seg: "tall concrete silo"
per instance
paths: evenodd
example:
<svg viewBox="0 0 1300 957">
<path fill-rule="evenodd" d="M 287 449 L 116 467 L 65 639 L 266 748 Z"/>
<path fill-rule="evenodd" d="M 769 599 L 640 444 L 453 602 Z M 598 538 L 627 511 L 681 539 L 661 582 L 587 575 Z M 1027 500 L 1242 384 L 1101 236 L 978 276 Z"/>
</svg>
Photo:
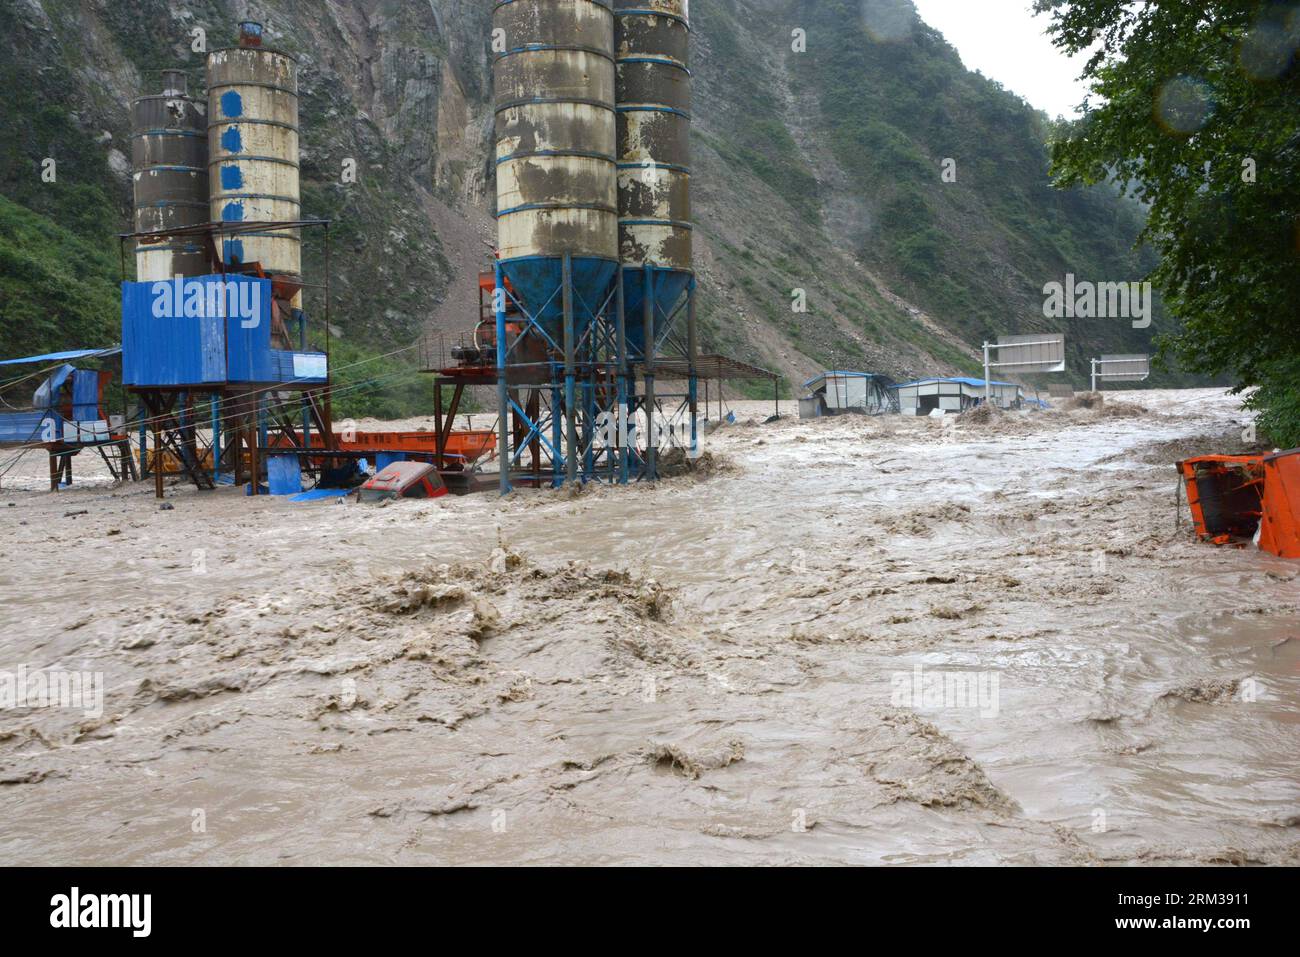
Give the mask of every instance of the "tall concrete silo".
<svg viewBox="0 0 1300 957">
<path fill-rule="evenodd" d="M 263 25 L 249 21 L 240 24 L 239 46 L 211 51 L 208 58 L 209 130 L 212 220 L 230 223 L 266 222 L 271 223 L 296 222 L 301 218 L 299 150 L 298 66 L 294 56 L 262 46 Z M 223 241 L 223 255 L 228 265 L 258 262 L 265 272 L 292 283 L 301 281 L 301 237 L 297 230 L 272 229 L 242 233 Z M 301 307 L 301 290 L 290 305 Z"/>
<path fill-rule="evenodd" d="M 645 351 L 642 317 L 646 312 L 647 287 L 656 327 L 669 321 L 691 284 L 693 273 L 690 180 L 691 76 L 689 68 L 689 0 L 614 0 L 616 21 L 619 235 L 629 342 L 634 351 Z"/>
<path fill-rule="evenodd" d="M 557 341 L 564 312 L 564 260 L 569 258 L 572 280 L 570 290 L 579 332 L 605 298 L 618 266 L 614 34 L 613 15 L 607 0 L 501 0 L 494 8 L 494 34 L 505 41 L 494 65 L 495 85 L 498 247 L 502 271 L 532 317 Z"/>
<path fill-rule="evenodd" d="M 208 223 L 209 205 L 208 138 L 204 105 L 188 95 L 188 78 L 183 71 L 164 71 L 160 93 L 137 98 L 132 105 L 132 150 L 134 193 L 134 225 L 137 232 L 175 229 Z M 208 253 L 201 238 L 180 238 L 136 245 L 136 268 L 138 282 L 154 282 L 171 279 L 177 275 L 188 277 L 206 274 L 210 267 Z"/>
</svg>

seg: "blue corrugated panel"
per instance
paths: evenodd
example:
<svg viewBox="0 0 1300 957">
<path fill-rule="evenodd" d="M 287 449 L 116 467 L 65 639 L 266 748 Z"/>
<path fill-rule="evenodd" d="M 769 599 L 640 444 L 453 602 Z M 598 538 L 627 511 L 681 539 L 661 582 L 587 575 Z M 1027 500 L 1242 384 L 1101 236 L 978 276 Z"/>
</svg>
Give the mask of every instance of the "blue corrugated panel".
<svg viewBox="0 0 1300 957">
<path fill-rule="evenodd" d="M 92 371 L 78 370 L 73 377 L 73 421 L 94 421 L 99 419 L 99 373 Z"/>
<path fill-rule="evenodd" d="M 0 443 L 25 444 L 43 442 L 47 437 L 42 426 L 47 414 L 39 412 L 0 414 Z M 56 438 L 62 438 L 62 420 L 56 420 L 54 434 Z"/>
<path fill-rule="evenodd" d="M 175 305 L 175 287 L 173 283 L 123 283 L 123 377 L 126 384 L 136 386 L 172 386 L 214 384 L 224 381 L 224 341 L 221 318 L 204 315 L 186 316 L 183 298 L 178 310 Z"/>
<path fill-rule="evenodd" d="M 279 350 L 273 350 L 271 355 L 273 364 L 273 374 L 275 381 L 280 382 L 290 381 L 293 377 L 293 353 Z"/>
<path fill-rule="evenodd" d="M 243 383 L 270 383 L 276 380 L 270 340 L 272 291 L 270 281 L 247 277 L 234 277 L 233 281 L 240 284 L 240 306 L 251 307 L 248 313 L 230 317 L 227 328 L 229 381 Z"/>
<path fill-rule="evenodd" d="M 274 381 L 270 349 L 271 282 L 253 277 L 215 275 L 163 283 L 123 283 L 123 378 L 128 386 L 202 386 L 227 382 L 256 383 Z"/>
<path fill-rule="evenodd" d="M 291 382 L 324 383 L 327 378 L 327 364 L 325 355 L 321 353 L 307 353 L 273 350 L 271 354 L 273 365 L 274 382 Z"/>
</svg>

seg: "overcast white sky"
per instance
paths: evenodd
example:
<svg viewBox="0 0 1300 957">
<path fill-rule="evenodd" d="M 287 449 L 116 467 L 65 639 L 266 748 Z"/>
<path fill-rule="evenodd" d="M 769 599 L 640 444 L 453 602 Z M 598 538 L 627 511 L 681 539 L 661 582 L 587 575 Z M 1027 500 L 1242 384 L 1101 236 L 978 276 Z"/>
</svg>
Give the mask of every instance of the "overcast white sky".
<svg viewBox="0 0 1300 957">
<path fill-rule="evenodd" d="M 1068 58 L 1054 47 L 1045 32 L 1050 19 L 1046 16 L 1032 16 L 1032 0 L 913 0 L 923 20 L 942 33 L 950 44 L 956 48 L 966 66 L 996 80 L 1054 118 L 1058 115 L 1074 117 L 1087 88 L 1076 80 L 1087 57 Z"/>
</svg>

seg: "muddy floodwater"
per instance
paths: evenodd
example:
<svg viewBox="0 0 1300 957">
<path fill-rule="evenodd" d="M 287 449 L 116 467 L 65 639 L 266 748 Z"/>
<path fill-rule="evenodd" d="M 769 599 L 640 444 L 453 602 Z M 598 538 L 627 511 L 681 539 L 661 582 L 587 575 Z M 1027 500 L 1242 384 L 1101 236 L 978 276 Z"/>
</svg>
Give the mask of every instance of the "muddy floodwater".
<svg viewBox="0 0 1300 957">
<path fill-rule="evenodd" d="M 0 709 L 0 861 L 6 864 L 987 864 L 1300 863 L 1300 563 L 1199 544 L 1177 517 L 1174 460 L 1197 452 L 1234 451 L 1242 440 L 1239 401 L 1214 390 L 1111 395 L 1107 408 L 1004 415 L 988 421 L 851 418 L 766 424 L 757 405 L 710 437 L 704 467 L 651 488 L 514 494 L 373 506 L 260 498 L 175 487 L 161 511 L 149 487 L 93 484 L 54 495 L 39 489 L 43 463 L 0 479 L 0 672 L 102 675 L 103 705 Z"/>
</svg>

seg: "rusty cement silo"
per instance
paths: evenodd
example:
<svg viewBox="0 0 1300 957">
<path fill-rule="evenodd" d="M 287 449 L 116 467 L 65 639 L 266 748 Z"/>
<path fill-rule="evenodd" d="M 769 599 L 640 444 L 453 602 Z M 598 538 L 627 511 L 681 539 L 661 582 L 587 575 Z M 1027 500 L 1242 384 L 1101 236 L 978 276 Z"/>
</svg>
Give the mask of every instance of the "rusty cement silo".
<svg viewBox="0 0 1300 957">
<path fill-rule="evenodd" d="M 693 273 L 690 179 L 691 74 L 689 67 L 689 0 L 614 0 L 616 21 L 619 235 L 629 344 L 634 353 L 644 352 L 644 327 L 640 318 L 647 313 L 656 328 L 671 321 L 692 283 Z"/>
<path fill-rule="evenodd" d="M 208 223 L 209 207 L 208 136 L 204 105 L 188 95 L 188 77 L 182 70 L 164 71 L 160 93 L 137 98 L 132 105 L 132 153 L 134 192 L 134 227 L 139 233 L 183 228 Z M 151 282 L 204 275 L 210 268 L 208 253 L 201 238 L 176 237 L 136 245 L 136 269 L 138 282 Z"/>
<path fill-rule="evenodd" d="M 618 262 L 614 33 L 613 13 L 607 0 L 505 0 L 494 7 L 494 37 L 501 42 L 494 65 L 495 94 L 498 244 L 501 270 L 528 313 L 558 343 L 566 298 L 570 299 L 578 334 L 595 318 L 612 285 Z M 571 270 L 570 296 L 563 295 L 565 259 Z"/>
<path fill-rule="evenodd" d="M 298 66 L 294 56 L 262 45 L 263 26 L 248 20 L 240 24 L 239 46 L 211 51 L 208 58 L 209 132 L 211 183 L 211 218 L 224 223 L 294 223 L 301 219 L 299 151 Z M 257 262 L 267 274 L 300 283 L 302 256 L 300 231 L 284 228 L 245 232 L 223 239 L 223 255 L 228 266 Z M 302 294 L 299 290 L 290 305 L 300 307 Z"/>
</svg>

